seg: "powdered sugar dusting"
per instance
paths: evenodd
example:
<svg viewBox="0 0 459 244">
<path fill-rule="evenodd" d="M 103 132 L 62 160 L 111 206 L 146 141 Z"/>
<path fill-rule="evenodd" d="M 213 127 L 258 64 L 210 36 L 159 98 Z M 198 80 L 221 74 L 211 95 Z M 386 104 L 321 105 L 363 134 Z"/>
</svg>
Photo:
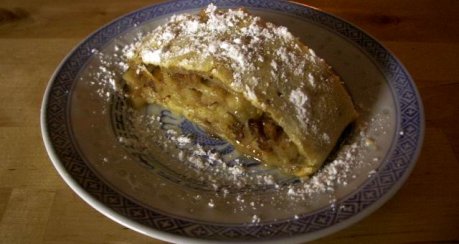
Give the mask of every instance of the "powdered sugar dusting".
<svg viewBox="0 0 459 244">
<path fill-rule="evenodd" d="M 169 153 L 179 161 L 187 172 L 195 174 L 198 180 L 208 187 L 209 191 L 214 192 L 204 203 L 211 209 L 228 206 L 236 206 L 232 212 L 248 212 L 252 213 L 250 223 L 256 225 L 263 223 L 263 218 L 257 211 L 270 203 L 260 200 L 249 200 L 244 192 L 256 191 L 267 187 L 273 196 L 270 202 L 287 201 L 295 206 L 309 203 L 321 195 L 327 195 L 331 205 L 335 206 L 336 202 L 335 194 L 337 189 L 352 183 L 356 179 L 355 170 L 366 165 L 361 152 L 366 150 L 373 151 L 377 149 L 368 143 L 369 139 L 373 140 L 368 134 L 366 125 L 356 128 L 352 135 L 349 135 L 349 143 L 344 143 L 340 147 L 339 153 L 328 161 L 321 170 L 308 179 L 303 179 L 289 183 L 282 182 L 281 178 L 274 171 L 259 172 L 253 173 L 251 168 L 244 165 L 239 159 L 233 160 L 230 166 L 226 155 L 212 148 L 199 144 L 193 135 L 186 134 L 176 129 L 168 129 L 163 132 L 149 129 L 145 129 L 158 122 L 160 127 L 164 126 L 162 119 L 155 115 L 147 117 L 141 115 L 137 117 L 132 117 L 134 126 L 139 127 L 146 135 L 140 134 L 139 141 L 128 140 L 123 137 L 118 141 L 131 147 L 136 143 L 146 143 L 151 137 L 162 138 L 161 133 L 168 139 L 162 141 L 165 152 Z M 376 171 L 371 171 L 367 176 L 372 177 Z M 201 192 L 197 197 L 203 200 Z M 279 211 L 286 211 L 282 207 Z M 144 146 L 139 145 L 142 149 Z"/>
<path fill-rule="evenodd" d="M 301 57 L 294 54 L 293 50 L 288 50 L 283 46 L 274 54 L 266 54 L 265 49 L 276 42 L 295 43 L 296 39 L 285 27 L 263 22 L 260 18 L 249 15 L 241 9 L 224 11 L 220 12 L 215 5 L 211 4 L 205 10 L 206 15 L 204 19 L 198 15 L 190 15 L 186 14 L 172 16 L 168 24 L 158 28 L 149 36 L 148 41 L 142 44 L 141 58 L 146 63 L 156 64 L 162 60 L 173 59 L 178 56 L 203 57 L 211 57 L 216 60 L 228 60 L 233 78 L 232 87 L 241 92 L 250 100 L 257 100 L 255 89 L 265 89 L 255 82 L 249 86 L 241 86 L 241 80 L 250 77 L 256 76 L 256 68 L 255 63 L 267 61 L 272 65 L 274 80 L 286 79 L 285 69 L 280 66 L 290 66 L 299 70 L 298 75 L 302 75 L 305 67 Z M 178 50 L 167 48 L 173 37 L 185 41 L 187 48 Z M 292 45 L 298 52 L 301 48 L 297 45 Z M 228 35 L 236 36 L 233 38 L 227 38 Z"/>
<path fill-rule="evenodd" d="M 307 107 L 308 98 L 300 88 L 299 88 L 295 90 L 294 90 L 290 93 L 289 100 L 290 100 L 297 111 L 297 115 L 299 118 L 299 120 L 307 122 L 308 120 L 308 116 L 307 111 L 305 107 Z"/>
<path fill-rule="evenodd" d="M 310 85 L 314 87 L 316 82 L 314 77 L 310 72 L 308 75 L 308 80 L 310 84 Z"/>
<path fill-rule="evenodd" d="M 159 50 L 149 51 L 151 50 L 142 50 L 141 55 L 142 61 L 146 63 L 155 64 L 159 64 L 161 61 L 161 50 L 157 49 Z"/>
</svg>

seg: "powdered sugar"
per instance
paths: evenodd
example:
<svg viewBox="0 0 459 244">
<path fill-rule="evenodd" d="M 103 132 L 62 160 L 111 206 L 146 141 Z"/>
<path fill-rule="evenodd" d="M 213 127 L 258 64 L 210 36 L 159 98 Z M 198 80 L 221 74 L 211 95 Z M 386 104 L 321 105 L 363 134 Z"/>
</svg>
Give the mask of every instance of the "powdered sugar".
<svg viewBox="0 0 459 244">
<path fill-rule="evenodd" d="M 308 121 L 308 117 L 307 110 L 306 110 L 308 98 L 305 94 L 301 89 L 302 88 L 296 88 L 298 89 L 292 91 L 290 94 L 289 99 L 297 111 L 297 115 L 301 121 L 305 121 L 306 122 Z M 305 124 L 304 122 L 303 125 Z"/>
<path fill-rule="evenodd" d="M 245 90 L 248 98 L 253 101 L 257 101 L 257 97 L 253 90 L 251 89 L 250 88 L 247 84 L 245 87 Z"/>
<path fill-rule="evenodd" d="M 233 45 L 227 42 L 221 42 L 220 45 L 221 50 L 222 50 L 221 54 L 222 54 L 229 58 L 234 60 L 239 66 L 239 69 L 245 69 L 248 62 L 245 55 L 242 51 L 244 49 L 238 48 L 238 45 Z"/>
<path fill-rule="evenodd" d="M 161 61 L 161 52 L 163 52 L 159 49 L 157 50 L 152 51 L 150 50 L 142 50 L 141 55 L 140 53 L 143 62 L 153 64 L 159 64 Z"/>
<path fill-rule="evenodd" d="M 314 77 L 310 72 L 308 75 L 308 80 L 310 84 L 310 85 L 314 87 L 316 82 Z"/>
<path fill-rule="evenodd" d="M 271 23 L 267 23 L 267 27 L 270 28 L 272 28 L 275 35 L 276 35 L 283 38 L 286 41 L 290 41 L 295 38 L 293 36 L 290 32 L 289 32 L 287 28 L 283 26 L 277 27 L 276 27 Z"/>
<path fill-rule="evenodd" d="M 95 49 L 90 50 L 97 56 L 99 63 L 99 65 L 95 67 L 91 67 L 93 71 L 89 74 L 89 78 L 93 78 L 89 81 L 89 85 L 93 86 L 96 90 L 100 97 L 102 97 L 107 100 L 109 100 L 113 92 L 119 88 L 119 85 L 117 81 L 120 76 L 125 69 L 124 63 L 117 62 L 118 57 L 111 55 L 107 55 Z M 102 111 L 103 113 L 106 111 Z"/>
<path fill-rule="evenodd" d="M 293 211 L 296 207 L 307 205 L 325 196 L 329 197 L 329 204 L 337 208 L 336 190 L 351 184 L 358 178 L 355 172 L 358 168 L 367 165 L 361 153 L 367 150 L 374 151 L 373 147 L 366 145 L 369 137 L 365 126 L 356 128 L 352 134 L 348 135 L 349 141 L 342 144 L 337 155 L 333 155 L 323 168 L 309 179 L 285 182 L 277 175 L 276 171 L 256 171 L 245 165 L 239 158 L 229 161 L 226 154 L 211 147 L 199 144 L 194 135 L 185 133 L 177 127 L 170 128 L 166 126 L 169 120 L 155 115 L 146 116 L 142 114 L 131 117 L 133 126 L 138 127 L 139 133 L 136 140 L 123 137 L 118 138 L 120 142 L 128 147 L 151 148 L 152 138 L 161 143 L 156 146 L 164 147 L 163 153 L 176 159 L 176 164 L 184 166 L 179 172 L 193 173 L 189 178 L 198 181 L 203 190 L 199 190 L 195 196 L 198 202 L 204 205 L 210 210 L 221 211 L 221 208 L 237 213 L 247 213 L 249 224 L 257 225 L 262 224 L 265 218 L 262 214 L 264 208 L 272 204 L 283 203 L 291 204 L 291 208 L 282 205 L 275 211 Z M 250 198 L 251 193 L 258 195 L 267 194 L 272 197 L 268 200 Z M 375 171 L 371 171 L 369 177 L 373 176 Z M 191 187 L 195 184 L 190 182 Z"/>
<path fill-rule="evenodd" d="M 215 59 L 230 60 L 234 83 L 232 86 L 238 88 L 242 78 L 249 75 L 253 77 L 255 69 L 254 62 L 265 62 L 264 51 L 266 45 L 274 45 L 267 43 L 272 43 L 280 39 L 285 42 L 291 42 L 295 40 L 292 34 L 288 31 L 286 27 L 279 26 L 269 23 L 263 24 L 260 18 L 249 15 L 242 10 L 230 10 L 220 13 L 215 5 L 211 4 L 205 10 L 207 17 L 204 21 L 197 15 L 177 15 L 172 17 L 167 25 L 162 26 L 153 32 L 148 40 L 143 46 L 141 56 L 144 62 L 149 63 L 156 64 L 163 58 L 173 58 L 177 55 L 186 55 L 191 54 L 203 57 L 211 55 Z M 294 55 L 283 47 L 276 53 L 277 57 L 269 58 L 274 70 L 278 71 L 277 56 L 286 66 L 300 66 L 296 63 L 299 58 Z M 187 50 L 169 50 L 165 48 L 174 37 L 181 38 L 187 42 Z M 240 90 L 246 95 L 248 99 L 253 99 L 254 90 L 258 84 L 255 84 L 248 89 Z M 228 40 L 228 34 L 235 35 L 235 38 Z M 286 74 L 280 73 L 281 78 Z M 242 24 L 242 28 L 237 29 Z"/>
</svg>

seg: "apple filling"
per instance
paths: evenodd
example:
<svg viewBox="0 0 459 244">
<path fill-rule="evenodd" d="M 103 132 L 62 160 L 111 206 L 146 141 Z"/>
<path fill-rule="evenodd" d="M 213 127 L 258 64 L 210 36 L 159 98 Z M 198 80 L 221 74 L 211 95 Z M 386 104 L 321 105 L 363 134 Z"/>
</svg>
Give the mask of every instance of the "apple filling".
<svg viewBox="0 0 459 244">
<path fill-rule="evenodd" d="M 289 138 L 282 128 L 266 113 L 254 106 L 243 96 L 227 90 L 209 77 L 205 77 L 195 74 L 182 73 L 164 69 L 151 65 L 140 70 L 129 69 L 125 74 L 124 78 L 128 84 L 131 101 L 137 108 L 147 103 L 159 103 L 176 113 L 180 114 L 204 127 L 211 133 L 229 140 L 241 152 L 262 160 L 267 157 L 278 166 L 291 165 L 303 161 L 303 157 L 299 154 L 297 147 Z"/>
</svg>

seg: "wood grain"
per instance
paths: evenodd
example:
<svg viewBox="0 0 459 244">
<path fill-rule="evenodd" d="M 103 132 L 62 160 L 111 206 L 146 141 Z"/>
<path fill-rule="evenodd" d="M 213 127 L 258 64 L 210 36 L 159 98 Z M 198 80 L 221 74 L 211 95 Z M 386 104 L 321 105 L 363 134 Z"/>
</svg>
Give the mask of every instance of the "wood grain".
<svg viewBox="0 0 459 244">
<path fill-rule="evenodd" d="M 59 63 L 78 42 L 101 26 L 124 14 L 158 1 L 146 0 L 133 1 L 107 0 L 98 1 L 2 0 L 0 4 L 0 124 L 0 221 L 0 243 L 163 243 L 130 230 L 104 217 L 77 197 L 56 173 L 43 147 L 39 126 L 40 105 L 48 80 Z M 400 59 L 411 73 L 418 87 L 423 100 L 426 117 L 426 130 L 424 146 L 416 167 L 407 182 L 393 198 L 373 214 L 351 227 L 317 241 L 317 243 L 418 243 L 459 242 L 459 160 L 459 1 L 449 0 L 388 1 L 384 0 L 362 1 L 337 0 L 331 1 L 314 0 L 301 2 L 318 8 L 354 23 L 378 39 Z"/>
</svg>

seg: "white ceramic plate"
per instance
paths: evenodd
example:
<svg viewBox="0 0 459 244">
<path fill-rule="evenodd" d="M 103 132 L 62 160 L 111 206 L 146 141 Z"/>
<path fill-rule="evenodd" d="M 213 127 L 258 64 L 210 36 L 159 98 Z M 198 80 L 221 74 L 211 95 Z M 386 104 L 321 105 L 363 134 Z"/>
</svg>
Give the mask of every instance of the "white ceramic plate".
<svg viewBox="0 0 459 244">
<path fill-rule="evenodd" d="M 346 133 L 346 139 L 312 181 L 301 182 L 297 179 L 280 174 L 240 155 L 226 142 L 209 136 L 198 127 L 158 106 L 150 106 L 141 111 L 131 112 L 124 98 L 107 85 L 111 82 L 120 83 L 123 63 L 122 50 L 141 33 L 145 33 L 163 23 L 173 14 L 197 11 L 207 5 L 209 1 L 186 0 L 160 4 L 145 8 L 122 17 L 92 34 L 72 51 L 59 66 L 51 79 L 44 97 L 41 117 L 43 138 L 53 164 L 69 186 L 88 203 L 108 217 L 130 228 L 150 236 L 172 242 L 213 241 L 305 241 L 315 239 L 339 230 L 363 218 L 387 201 L 401 186 L 413 168 L 422 143 L 424 123 L 422 104 L 412 79 L 398 60 L 379 43 L 351 24 L 318 10 L 294 3 L 273 1 L 211 1 L 223 8 L 242 6 L 269 21 L 288 27 L 291 32 L 305 42 L 330 64 L 343 79 L 360 113 L 358 121 Z M 197 143 L 207 151 L 218 152 L 220 161 L 201 167 L 186 161 L 196 148 Z M 185 146 L 175 140 L 182 135 L 192 139 Z M 241 160 L 243 173 L 232 166 L 235 159 Z M 335 169 L 339 170 L 338 174 L 328 174 Z M 209 154 L 200 158 L 206 162 Z M 223 177 L 219 170 L 227 170 Z M 267 181 L 265 176 L 273 177 Z"/>
</svg>

